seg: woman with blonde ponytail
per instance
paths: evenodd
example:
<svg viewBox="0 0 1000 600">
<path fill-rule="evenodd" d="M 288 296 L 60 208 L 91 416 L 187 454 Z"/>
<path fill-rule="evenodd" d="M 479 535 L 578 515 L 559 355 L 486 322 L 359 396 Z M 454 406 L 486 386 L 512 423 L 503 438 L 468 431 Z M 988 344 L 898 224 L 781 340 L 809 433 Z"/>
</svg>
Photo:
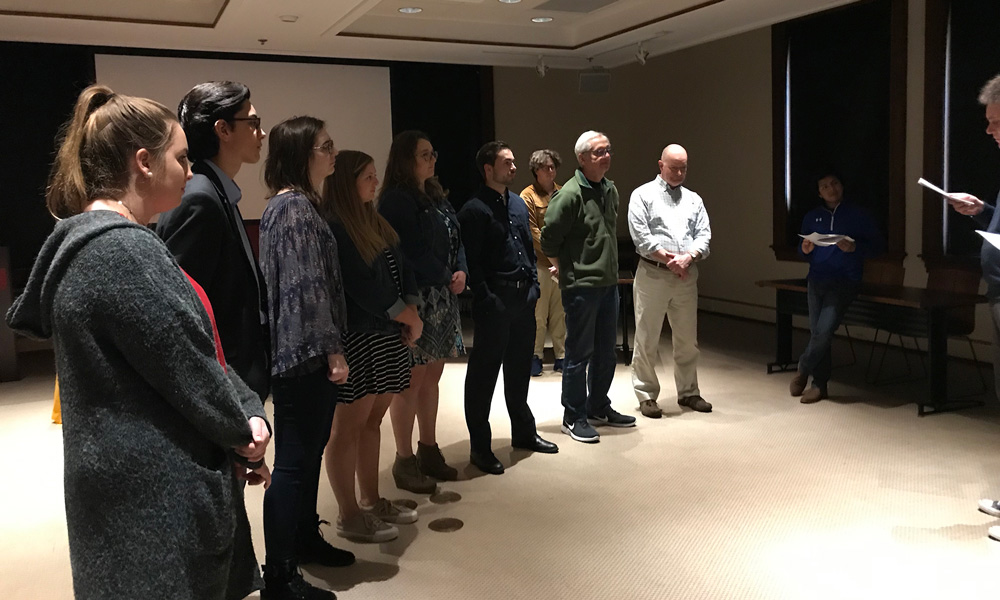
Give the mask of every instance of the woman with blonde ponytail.
<svg viewBox="0 0 1000 600">
<path fill-rule="evenodd" d="M 380 425 L 394 395 L 409 387 L 412 356 L 409 349 L 421 335 L 423 326 L 417 310 L 419 300 L 416 282 L 412 272 L 404 266 L 397 234 L 374 206 L 378 180 L 372 157 L 360 151 L 344 150 L 338 154 L 338 169 L 327 178 L 321 210 L 329 222 L 338 246 L 347 310 L 344 352 L 350 373 L 345 383 L 338 387 L 338 401 L 343 404 L 335 413 L 330 440 L 325 451 L 325 465 L 338 505 L 337 533 L 342 537 L 365 542 L 385 542 L 398 536 L 398 529 L 392 524 L 407 524 L 417 521 L 416 510 L 392 503 L 379 494 Z M 355 475 L 360 489 L 360 504 L 355 494 Z"/>
<path fill-rule="evenodd" d="M 153 216 L 177 205 L 190 176 L 185 137 L 175 117 L 165 106 L 147 99 L 121 95 L 97 84 L 82 91 L 56 154 L 46 199 L 49 210 L 59 221 L 39 253 L 25 290 L 6 315 L 11 328 L 37 339 L 52 339 L 63 411 L 64 493 L 75 598 L 181 598 L 223 600 L 243 598 L 261 586 L 239 479 L 267 485 L 270 474 L 262 459 L 270 436 L 261 400 L 225 365 L 210 303 L 201 288 L 182 272 L 163 243 L 146 226 Z"/>
</svg>

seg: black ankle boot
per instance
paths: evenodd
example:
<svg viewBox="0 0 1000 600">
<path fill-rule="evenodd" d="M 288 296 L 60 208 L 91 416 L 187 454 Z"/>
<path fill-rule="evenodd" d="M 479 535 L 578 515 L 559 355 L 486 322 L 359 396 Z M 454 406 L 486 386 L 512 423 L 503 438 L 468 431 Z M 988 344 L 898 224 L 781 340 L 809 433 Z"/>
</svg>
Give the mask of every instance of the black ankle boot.
<svg viewBox="0 0 1000 600">
<path fill-rule="evenodd" d="M 265 586 L 261 593 L 262 600 L 336 600 L 335 593 L 317 588 L 305 581 L 293 559 L 285 561 L 269 561 L 263 567 L 263 575 Z"/>
<path fill-rule="evenodd" d="M 325 540 L 320 529 L 320 525 L 330 523 L 324 520 L 319 520 L 318 515 L 313 525 L 300 525 L 297 532 L 296 555 L 299 564 L 318 564 L 333 567 L 344 567 L 354 564 L 356 559 L 352 552 L 335 547 Z"/>
</svg>

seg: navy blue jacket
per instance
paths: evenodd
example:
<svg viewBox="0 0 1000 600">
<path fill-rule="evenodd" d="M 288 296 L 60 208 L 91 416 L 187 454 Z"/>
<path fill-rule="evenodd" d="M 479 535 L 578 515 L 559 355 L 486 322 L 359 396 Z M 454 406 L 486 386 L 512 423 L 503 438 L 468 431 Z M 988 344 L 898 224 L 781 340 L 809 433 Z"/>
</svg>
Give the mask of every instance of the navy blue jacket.
<svg viewBox="0 0 1000 600">
<path fill-rule="evenodd" d="M 330 225 L 337 241 L 347 312 L 347 330 L 351 332 L 368 333 L 399 334 L 401 330 L 401 324 L 393 320 L 409 304 L 417 304 L 418 300 L 415 280 L 411 271 L 405 266 L 402 254 L 396 246 L 388 250 L 393 256 L 398 268 L 402 285 L 402 293 L 398 290 L 385 254 L 378 255 L 370 266 L 365 262 L 343 225 L 334 221 Z"/>
<path fill-rule="evenodd" d="M 830 280 L 861 281 L 863 270 L 863 260 L 880 255 L 885 250 L 885 241 L 869 214 L 864 209 L 843 201 L 832 211 L 826 208 L 825 204 L 810 211 L 803 219 L 801 233 L 805 235 L 812 233 L 847 235 L 855 240 L 856 248 L 855 252 L 844 252 L 835 246 L 816 246 L 810 254 L 802 254 L 801 243 L 798 245 L 800 255 L 804 256 L 810 263 L 808 278 L 812 280 Z"/>
<path fill-rule="evenodd" d="M 987 242 L 983 242 L 981 252 L 981 262 L 982 276 L 987 285 L 987 297 L 993 300 L 1000 299 L 1000 250 Z M 1000 233 L 1000 212 L 995 207 L 985 203 L 983 212 L 972 218 L 989 233 Z M 1000 195 L 998 193 L 997 204 L 1000 204 Z"/>
<path fill-rule="evenodd" d="M 422 202 L 415 193 L 405 189 L 395 188 L 385 191 L 379 201 L 378 209 L 400 237 L 400 247 L 419 288 L 449 285 L 454 272 L 461 270 L 468 274 L 464 247 L 460 246 L 456 264 L 449 264 L 451 245 L 446 225 L 442 219 L 441 212 L 452 222 L 455 228 L 460 228 L 457 217 L 449 202 L 443 201 L 437 208 L 428 201 Z"/>
</svg>

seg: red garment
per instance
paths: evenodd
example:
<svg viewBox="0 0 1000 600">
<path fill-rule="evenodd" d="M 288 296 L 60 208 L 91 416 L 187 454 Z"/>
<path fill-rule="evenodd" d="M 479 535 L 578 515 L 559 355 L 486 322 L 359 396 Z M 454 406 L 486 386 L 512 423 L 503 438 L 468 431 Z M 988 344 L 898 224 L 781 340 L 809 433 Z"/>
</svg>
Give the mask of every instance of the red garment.
<svg viewBox="0 0 1000 600">
<path fill-rule="evenodd" d="M 209 299 L 203 288 L 189 275 L 181 269 L 185 276 L 187 277 L 202 303 L 209 317 L 211 323 L 217 358 L 221 366 L 226 370 L 226 364 L 220 337 L 218 331 L 213 309 Z"/>
</svg>

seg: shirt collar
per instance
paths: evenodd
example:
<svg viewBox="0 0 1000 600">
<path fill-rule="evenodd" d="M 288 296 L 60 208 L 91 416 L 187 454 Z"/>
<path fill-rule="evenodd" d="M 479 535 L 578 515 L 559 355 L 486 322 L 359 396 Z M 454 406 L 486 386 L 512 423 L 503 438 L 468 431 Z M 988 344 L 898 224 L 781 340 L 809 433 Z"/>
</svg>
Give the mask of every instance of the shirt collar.
<svg viewBox="0 0 1000 600">
<path fill-rule="evenodd" d="M 229 202 L 235 205 L 241 200 L 242 193 L 235 181 L 226 174 L 215 164 L 207 158 L 204 162 L 209 165 L 218 177 L 223 186 L 223 190 Z"/>
<path fill-rule="evenodd" d="M 681 191 L 683 187 L 682 185 L 675 187 L 670 186 L 659 174 L 656 178 L 661 190 L 665 192 L 674 202 L 679 202 L 681 198 Z"/>
</svg>

